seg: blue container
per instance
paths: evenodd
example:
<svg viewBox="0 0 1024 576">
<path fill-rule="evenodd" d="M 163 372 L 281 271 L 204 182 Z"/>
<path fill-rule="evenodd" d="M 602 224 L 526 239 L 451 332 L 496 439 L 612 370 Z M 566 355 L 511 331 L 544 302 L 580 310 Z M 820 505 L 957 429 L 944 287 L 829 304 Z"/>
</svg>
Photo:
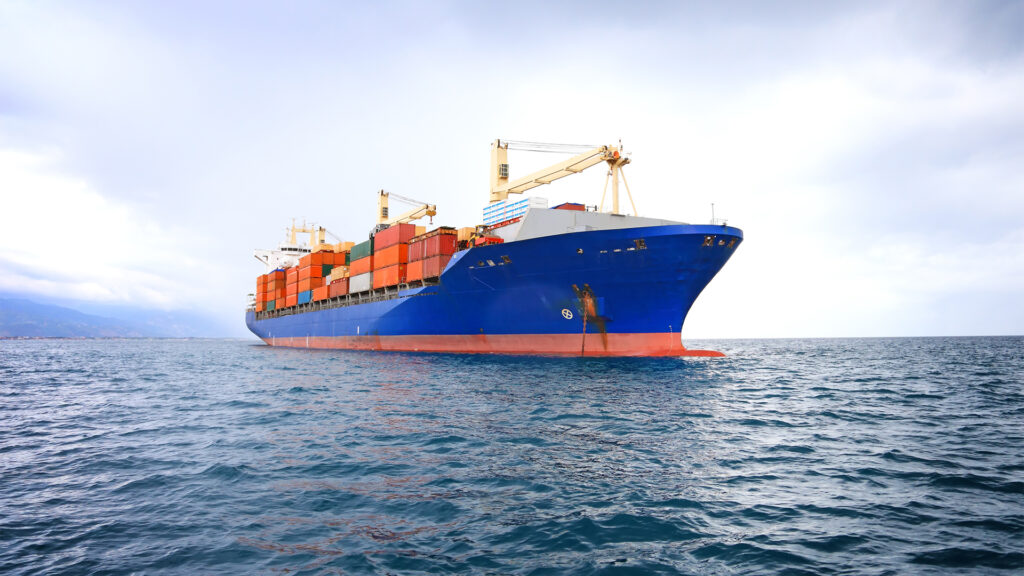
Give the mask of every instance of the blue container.
<svg viewBox="0 0 1024 576">
<path fill-rule="evenodd" d="M 303 304 L 311 302 L 312 298 L 312 291 L 305 291 L 298 294 L 297 303 L 299 304 Z"/>
</svg>

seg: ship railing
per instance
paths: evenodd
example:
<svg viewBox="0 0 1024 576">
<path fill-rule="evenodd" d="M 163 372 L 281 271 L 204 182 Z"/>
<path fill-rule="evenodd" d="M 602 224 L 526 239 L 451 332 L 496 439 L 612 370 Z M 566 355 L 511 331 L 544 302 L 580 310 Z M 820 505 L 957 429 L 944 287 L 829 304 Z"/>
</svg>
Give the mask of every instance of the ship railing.
<svg viewBox="0 0 1024 576">
<path fill-rule="evenodd" d="M 414 288 L 433 286 L 439 283 L 436 279 L 431 279 L 400 284 L 396 286 L 386 287 L 352 294 L 348 294 L 322 300 L 305 303 L 270 311 L 256 312 L 256 319 L 261 320 L 281 317 L 315 311 L 338 308 L 361 304 L 427 295 L 422 293 L 406 294 L 401 294 L 401 292 Z"/>
</svg>

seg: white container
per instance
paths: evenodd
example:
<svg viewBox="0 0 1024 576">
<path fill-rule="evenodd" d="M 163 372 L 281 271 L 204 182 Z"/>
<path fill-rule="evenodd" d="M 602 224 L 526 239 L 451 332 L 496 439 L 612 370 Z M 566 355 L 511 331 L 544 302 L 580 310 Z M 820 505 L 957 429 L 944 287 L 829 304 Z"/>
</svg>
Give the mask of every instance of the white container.
<svg viewBox="0 0 1024 576">
<path fill-rule="evenodd" d="M 372 272 L 362 274 L 349 277 L 349 294 L 354 294 L 360 292 L 369 291 L 372 287 Z"/>
</svg>

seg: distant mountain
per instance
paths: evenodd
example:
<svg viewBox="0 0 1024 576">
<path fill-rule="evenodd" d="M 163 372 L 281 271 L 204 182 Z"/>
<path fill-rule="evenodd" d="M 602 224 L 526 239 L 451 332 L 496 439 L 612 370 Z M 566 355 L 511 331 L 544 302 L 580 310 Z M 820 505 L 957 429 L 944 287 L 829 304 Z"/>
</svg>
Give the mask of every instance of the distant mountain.
<svg viewBox="0 0 1024 576">
<path fill-rule="evenodd" d="M 68 308 L 53 305 L 41 304 L 25 299 L 0 299 L 0 337 L 141 337 L 161 335 L 151 328 L 111 318 L 87 314 Z"/>
</svg>

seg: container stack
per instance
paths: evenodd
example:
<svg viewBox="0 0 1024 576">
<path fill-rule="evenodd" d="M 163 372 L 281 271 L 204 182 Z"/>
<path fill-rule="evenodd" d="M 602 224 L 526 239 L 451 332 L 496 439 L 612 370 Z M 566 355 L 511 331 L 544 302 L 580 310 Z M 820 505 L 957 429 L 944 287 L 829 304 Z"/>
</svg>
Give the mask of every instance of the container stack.
<svg viewBox="0 0 1024 576">
<path fill-rule="evenodd" d="M 416 235 L 416 226 L 412 224 L 395 224 L 377 233 L 373 239 L 373 247 L 374 253 L 372 285 L 374 289 L 397 285 L 406 282 L 406 269 L 408 261 L 408 243 Z"/>
<path fill-rule="evenodd" d="M 324 278 L 330 274 L 335 264 L 336 256 L 334 252 L 321 251 L 308 254 L 301 258 L 298 265 L 299 273 L 297 304 L 303 304 L 313 301 L 313 291 L 325 285 Z"/>
<path fill-rule="evenodd" d="M 285 272 L 281 269 L 277 269 L 267 274 L 259 276 L 257 280 L 257 290 L 256 295 L 257 311 L 271 311 L 277 309 L 276 300 L 284 297 L 285 284 L 284 286 Z"/>
<path fill-rule="evenodd" d="M 349 285 L 348 293 L 355 293 L 363 291 L 368 291 L 372 286 L 372 278 L 374 254 L 374 244 L 372 239 L 352 246 L 350 254 Z"/>
<path fill-rule="evenodd" d="M 407 277 L 408 282 L 437 278 L 448 264 L 457 247 L 458 232 L 453 228 L 442 227 L 417 237 L 410 244 Z"/>
</svg>

